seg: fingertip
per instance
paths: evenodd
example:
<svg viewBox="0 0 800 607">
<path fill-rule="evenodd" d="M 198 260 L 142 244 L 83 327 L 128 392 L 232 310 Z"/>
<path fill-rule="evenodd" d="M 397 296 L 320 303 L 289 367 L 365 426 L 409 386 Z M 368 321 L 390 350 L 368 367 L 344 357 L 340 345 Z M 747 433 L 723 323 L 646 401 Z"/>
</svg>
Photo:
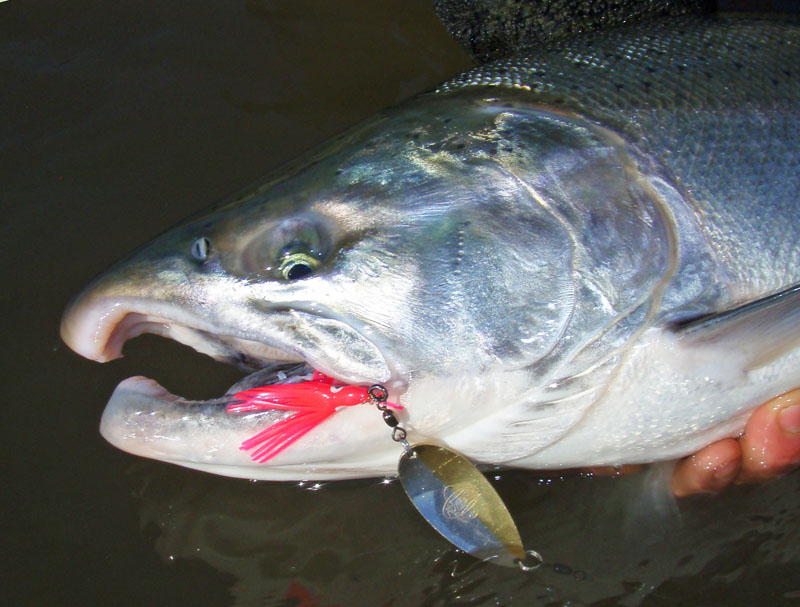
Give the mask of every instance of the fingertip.
<svg viewBox="0 0 800 607">
<path fill-rule="evenodd" d="M 741 449 L 736 439 L 724 439 L 714 443 L 685 459 L 678 462 L 673 473 L 671 486 L 673 493 L 676 497 L 683 497 L 698 493 L 716 493 L 730 485 L 739 473 L 741 464 Z"/>
<path fill-rule="evenodd" d="M 743 454 L 741 481 L 746 482 L 771 478 L 800 465 L 800 389 L 795 389 L 771 400 L 758 408 L 749 419 L 744 434 L 740 440 Z"/>
<path fill-rule="evenodd" d="M 787 438 L 792 439 L 800 438 L 800 404 L 792 404 L 781 409 L 777 415 L 778 423 L 782 431 Z"/>
</svg>

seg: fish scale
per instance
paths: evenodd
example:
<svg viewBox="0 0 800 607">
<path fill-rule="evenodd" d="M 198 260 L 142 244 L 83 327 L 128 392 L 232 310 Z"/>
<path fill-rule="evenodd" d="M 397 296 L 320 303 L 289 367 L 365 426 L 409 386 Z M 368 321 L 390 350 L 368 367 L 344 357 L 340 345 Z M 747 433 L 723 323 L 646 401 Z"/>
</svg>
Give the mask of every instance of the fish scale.
<svg viewBox="0 0 800 607">
<path fill-rule="evenodd" d="M 800 175 L 796 150 L 800 147 L 800 113 L 797 108 L 800 91 L 800 28 L 797 21 L 724 15 L 656 20 L 607 32 L 604 36 L 589 35 L 558 41 L 468 71 L 439 87 L 442 93 L 481 87 L 513 88 L 531 91 L 530 100 L 562 107 L 610 127 L 659 159 L 699 205 L 707 236 L 719 255 L 730 280 L 740 283 L 739 297 L 777 290 L 800 279 L 800 251 L 796 246 L 796 235 L 800 230 L 800 215 L 795 211 Z M 764 229 L 777 236 L 766 241 L 760 237 Z"/>
</svg>

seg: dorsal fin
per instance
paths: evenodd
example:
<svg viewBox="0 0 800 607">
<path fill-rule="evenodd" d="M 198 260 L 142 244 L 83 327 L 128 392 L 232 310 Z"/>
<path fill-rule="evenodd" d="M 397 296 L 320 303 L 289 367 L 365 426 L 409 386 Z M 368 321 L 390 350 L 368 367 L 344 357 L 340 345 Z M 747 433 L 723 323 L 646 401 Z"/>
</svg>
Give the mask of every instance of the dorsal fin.
<svg viewBox="0 0 800 607">
<path fill-rule="evenodd" d="M 472 0 L 434 0 L 433 4 L 438 16 L 448 31 L 479 62 L 485 62 L 507 56 L 524 47 L 547 42 L 552 39 L 590 31 L 598 31 L 659 16 L 712 12 L 717 3 L 713 0 Z"/>
<path fill-rule="evenodd" d="M 800 283 L 787 289 L 726 311 L 705 315 L 675 323 L 670 327 L 684 343 L 703 346 L 718 346 L 724 350 L 734 351 L 745 356 L 746 368 L 752 369 L 763 366 L 789 351 L 800 346 Z"/>
</svg>

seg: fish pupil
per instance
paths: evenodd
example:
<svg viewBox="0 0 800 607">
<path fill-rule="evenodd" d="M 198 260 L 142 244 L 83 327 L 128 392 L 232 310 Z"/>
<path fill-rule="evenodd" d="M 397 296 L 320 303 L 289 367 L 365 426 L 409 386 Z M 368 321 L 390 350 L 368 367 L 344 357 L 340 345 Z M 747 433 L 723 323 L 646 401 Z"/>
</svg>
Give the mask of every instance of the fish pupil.
<svg viewBox="0 0 800 607">
<path fill-rule="evenodd" d="M 297 263 L 292 265 L 290 269 L 287 272 L 286 277 L 291 280 L 302 278 L 308 275 L 312 272 L 312 268 L 308 265 L 304 263 Z"/>
</svg>

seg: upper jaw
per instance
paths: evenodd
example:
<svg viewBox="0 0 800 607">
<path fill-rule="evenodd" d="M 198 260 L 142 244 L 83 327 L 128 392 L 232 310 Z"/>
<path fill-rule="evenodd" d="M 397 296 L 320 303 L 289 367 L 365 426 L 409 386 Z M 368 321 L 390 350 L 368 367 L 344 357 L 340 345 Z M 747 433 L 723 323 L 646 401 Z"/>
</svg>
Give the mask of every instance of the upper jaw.
<svg viewBox="0 0 800 607">
<path fill-rule="evenodd" d="M 84 357 L 99 362 L 106 362 L 121 356 L 122 347 L 126 341 L 144 333 L 151 333 L 170 338 L 221 361 L 227 362 L 248 370 L 258 369 L 272 361 L 303 361 L 302 357 L 290 354 L 280 348 L 232 335 L 219 334 L 208 322 L 176 305 L 135 297 L 118 297 L 86 300 L 80 299 L 72 303 L 64 314 L 60 330 L 63 341 L 74 351 Z"/>
<path fill-rule="evenodd" d="M 392 375 L 382 351 L 350 323 L 334 314 L 320 314 L 326 310 L 319 306 L 314 312 L 297 307 L 246 306 L 230 304 L 229 319 L 216 321 L 195 310 L 196 306 L 140 296 L 89 290 L 74 300 L 67 309 L 61 322 L 61 336 L 65 343 L 78 354 L 95 361 L 104 362 L 120 357 L 123 345 L 129 339 L 145 333 L 152 333 L 173 339 L 213 358 L 249 371 L 256 370 L 276 361 L 306 362 L 319 371 L 347 384 L 366 384 L 389 381 Z M 238 327 L 250 327 L 247 333 Z"/>
</svg>

